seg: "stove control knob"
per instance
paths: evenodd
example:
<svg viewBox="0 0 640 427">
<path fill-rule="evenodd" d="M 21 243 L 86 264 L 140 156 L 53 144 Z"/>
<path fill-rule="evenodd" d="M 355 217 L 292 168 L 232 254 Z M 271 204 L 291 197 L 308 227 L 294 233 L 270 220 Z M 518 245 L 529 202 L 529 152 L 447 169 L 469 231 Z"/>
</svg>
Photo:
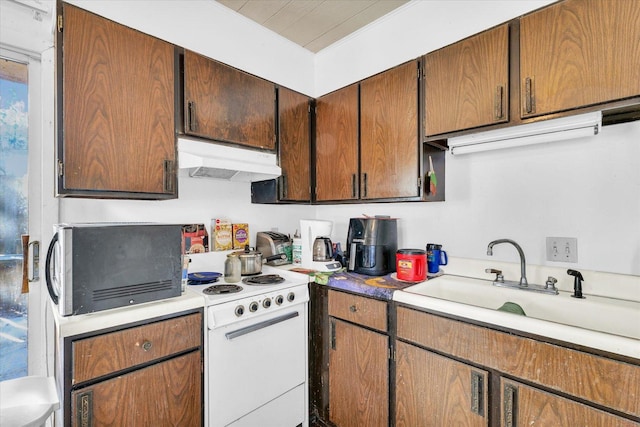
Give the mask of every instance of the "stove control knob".
<svg viewBox="0 0 640 427">
<path fill-rule="evenodd" d="M 271 300 L 270 298 L 266 298 L 263 302 L 262 304 L 264 308 L 269 308 L 271 305 Z"/>
<path fill-rule="evenodd" d="M 251 302 L 249 306 L 249 307 L 250 312 L 256 312 L 258 310 L 259 306 L 257 302 Z"/>
<path fill-rule="evenodd" d="M 293 292 L 289 292 L 287 296 L 287 301 L 289 302 L 293 302 L 295 299 L 295 294 Z"/>
<path fill-rule="evenodd" d="M 281 305 L 284 301 L 284 297 L 282 295 L 278 295 L 275 299 L 275 301 L 277 305 Z"/>
<path fill-rule="evenodd" d="M 245 309 L 243 305 L 240 305 L 235 308 L 235 315 L 238 317 L 242 316 L 244 313 Z"/>
</svg>

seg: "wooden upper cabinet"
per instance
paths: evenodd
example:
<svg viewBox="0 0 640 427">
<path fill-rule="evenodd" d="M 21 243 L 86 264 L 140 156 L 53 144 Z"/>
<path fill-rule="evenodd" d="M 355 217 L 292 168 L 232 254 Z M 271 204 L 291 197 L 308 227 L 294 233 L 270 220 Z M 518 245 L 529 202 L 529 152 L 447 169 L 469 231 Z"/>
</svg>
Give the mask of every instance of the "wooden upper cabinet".
<svg viewBox="0 0 640 427">
<path fill-rule="evenodd" d="M 358 161 L 359 157 L 358 142 L 358 85 L 354 84 L 318 98 L 316 104 L 316 197 L 317 201 L 346 200 L 354 200 L 358 198 Z"/>
<path fill-rule="evenodd" d="M 185 134 L 263 149 L 275 150 L 276 144 L 275 117 L 276 113 L 276 100 L 275 84 L 190 51 L 184 51 L 184 84 Z"/>
<path fill-rule="evenodd" d="M 420 189 L 418 105 L 418 86 L 419 74 L 418 61 L 411 61 L 367 79 L 361 82 L 361 116 L 360 120 L 361 144 L 361 166 L 360 199 L 370 199 L 415 197 L 420 195 Z"/>
<path fill-rule="evenodd" d="M 520 77 L 521 109 L 523 117 L 541 115 L 640 95 L 640 3 L 636 0 L 565 0 L 523 17 L 520 21 Z"/>
<path fill-rule="evenodd" d="M 278 97 L 279 131 L 279 152 L 282 175 L 280 179 L 280 199 L 292 201 L 311 201 L 310 164 L 311 145 L 310 136 L 310 99 L 306 96 L 285 88 L 280 87 Z"/>
<path fill-rule="evenodd" d="M 505 24 L 425 55 L 425 106 L 424 113 L 425 133 L 427 137 L 445 133 L 505 122 L 509 120 L 509 89 L 509 25 Z"/>
<path fill-rule="evenodd" d="M 176 197 L 176 152 L 174 106 L 175 101 L 174 46 L 170 44 L 70 5 L 63 4 L 63 30 L 58 33 L 58 93 L 62 96 L 57 105 L 62 108 L 58 113 L 59 126 L 58 143 L 58 195 L 78 195 L 87 197 L 151 198 L 155 199 Z"/>
</svg>

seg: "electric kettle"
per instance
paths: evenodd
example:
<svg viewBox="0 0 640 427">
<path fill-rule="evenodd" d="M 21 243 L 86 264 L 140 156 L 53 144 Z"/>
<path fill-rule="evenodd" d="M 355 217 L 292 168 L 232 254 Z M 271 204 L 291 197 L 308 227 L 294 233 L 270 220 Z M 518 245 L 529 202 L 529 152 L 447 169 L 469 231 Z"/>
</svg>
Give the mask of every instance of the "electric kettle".
<svg viewBox="0 0 640 427">
<path fill-rule="evenodd" d="M 313 262 L 325 262 L 333 260 L 333 247 L 330 238 L 326 237 L 317 237 L 314 241 L 312 250 L 313 258 Z"/>
</svg>

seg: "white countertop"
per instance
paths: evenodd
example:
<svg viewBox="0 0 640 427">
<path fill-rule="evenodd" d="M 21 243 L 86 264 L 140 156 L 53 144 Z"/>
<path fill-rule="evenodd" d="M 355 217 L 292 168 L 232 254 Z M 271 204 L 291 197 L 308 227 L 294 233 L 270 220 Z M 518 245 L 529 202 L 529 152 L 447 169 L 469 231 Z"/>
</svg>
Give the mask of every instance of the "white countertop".
<svg viewBox="0 0 640 427">
<path fill-rule="evenodd" d="M 204 306 L 204 297 L 193 292 L 186 290 L 180 296 L 131 306 L 122 307 L 85 314 L 70 316 L 60 316 L 55 305 L 53 309 L 54 317 L 57 329 L 61 338 L 118 326 L 199 308 Z"/>
</svg>

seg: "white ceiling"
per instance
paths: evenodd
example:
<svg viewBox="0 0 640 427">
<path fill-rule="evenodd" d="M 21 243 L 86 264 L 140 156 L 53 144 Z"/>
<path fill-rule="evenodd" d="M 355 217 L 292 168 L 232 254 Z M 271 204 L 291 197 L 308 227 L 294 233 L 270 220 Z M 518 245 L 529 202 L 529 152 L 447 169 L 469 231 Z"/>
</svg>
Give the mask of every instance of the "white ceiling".
<svg viewBox="0 0 640 427">
<path fill-rule="evenodd" d="M 216 0 L 216 1 L 301 46 L 315 53 L 354 32 L 408 2 L 410 0 Z"/>
</svg>

